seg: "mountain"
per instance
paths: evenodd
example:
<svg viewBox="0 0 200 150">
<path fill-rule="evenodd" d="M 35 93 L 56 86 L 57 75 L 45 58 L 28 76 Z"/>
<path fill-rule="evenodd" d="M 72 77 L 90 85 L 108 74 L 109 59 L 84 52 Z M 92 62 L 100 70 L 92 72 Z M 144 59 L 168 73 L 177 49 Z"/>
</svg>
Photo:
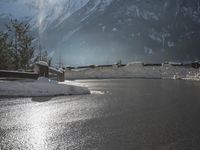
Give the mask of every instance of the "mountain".
<svg viewBox="0 0 200 150">
<path fill-rule="evenodd" d="M 198 50 L 200 46 L 200 0 L 153 0 L 92 0 L 58 0 L 56 1 L 48 0 L 44 2 L 32 0 L 27 1 L 23 0 L 1 0 L 0 4 L 0 8 L 5 13 L 0 13 L 1 18 L 9 16 L 9 11 L 12 16 L 22 18 L 22 17 L 31 18 L 31 22 L 35 28 L 39 30 L 43 46 L 50 51 L 60 50 L 62 53 L 62 58 L 65 64 L 81 65 L 94 63 L 95 64 L 113 63 L 120 59 L 126 62 L 135 60 L 139 60 L 147 62 L 172 61 L 194 60 L 200 58 L 200 53 Z M 25 11 L 27 13 L 17 13 L 11 10 L 14 6 L 23 8 L 21 12 Z"/>
<path fill-rule="evenodd" d="M 0 8 L 1 10 L 0 15 L 1 19 L 15 18 L 20 19 L 29 19 L 31 24 L 36 28 L 41 28 L 42 31 L 46 30 L 49 26 L 50 27 L 53 22 L 59 18 L 60 18 L 60 21 L 67 19 L 69 16 L 86 4 L 89 0 L 80 0 L 76 1 L 68 0 L 58 0 L 52 1 L 54 0 L 47 0 L 43 1 L 39 0 L 1 0 L 0 3 Z"/>
</svg>

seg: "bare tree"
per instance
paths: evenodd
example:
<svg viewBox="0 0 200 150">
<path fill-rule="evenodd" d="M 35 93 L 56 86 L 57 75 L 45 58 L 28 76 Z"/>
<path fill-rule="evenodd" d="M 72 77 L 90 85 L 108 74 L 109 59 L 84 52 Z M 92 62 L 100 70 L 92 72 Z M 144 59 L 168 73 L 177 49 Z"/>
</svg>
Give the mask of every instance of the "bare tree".
<svg viewBox="0 0 200 150">
<path fill-rule="evenodd" d="M 29 67 L 31 59 L 33 58 L 34 54 L 34 48 L 32 45 L 33 38 L 30 34 L 30 26 L 28 23 L 17 21 L 19 20 L 12 20 L 11 18 L 10 24 L 7 24 L 6 26 L 8 30 L 8 34 L 10 39 L 11 47 L 10 46 L 11 51 L 11 55 L 13 58 L 13 64 L 15 64 L 15 68 L 13 69 L 19 69 L 19 68 L 23 69 L 27 69 Z"/>
<path fill-rule="evenodd" d="M 0 69 L 9 69 L 10 65 L 10 57 L 9 48 L 8 39 L 8 35 L 6 33 L 0 32 Z"/>
</svg>

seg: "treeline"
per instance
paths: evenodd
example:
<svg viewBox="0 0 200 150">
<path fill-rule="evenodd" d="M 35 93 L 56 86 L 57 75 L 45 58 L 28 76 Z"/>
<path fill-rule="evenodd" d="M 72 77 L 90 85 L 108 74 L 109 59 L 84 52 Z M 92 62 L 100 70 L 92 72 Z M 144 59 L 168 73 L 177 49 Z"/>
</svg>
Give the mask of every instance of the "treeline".
<svg viewBox="0 0 200 150">
<path fill-rule="evenodd" d="M 2 31 L 0 31 L 0 69 L 11 70 L 25 69 L 23 70 L 29 69 L 31 63 L 34 56 L 35 47 L 33 46 L 33 42 L 34 38 L 31 36 L 30 29 L 30 24 L 25 22 L 22 22 L 18 20 L 9 20 L 11 21 L 7 24 L 6 25 L 6 30 Z"/>
</svg>

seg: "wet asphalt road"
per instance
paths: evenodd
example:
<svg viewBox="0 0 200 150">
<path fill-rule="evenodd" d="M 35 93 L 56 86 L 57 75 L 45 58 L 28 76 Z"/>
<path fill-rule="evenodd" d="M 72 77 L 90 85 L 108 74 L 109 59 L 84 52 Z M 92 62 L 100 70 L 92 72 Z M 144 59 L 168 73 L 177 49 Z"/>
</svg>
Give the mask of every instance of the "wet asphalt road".
<svg viewBox="0 0 200 150">
<path fill-rule="evenodd" d="M 51 98 L 14 98 L 10 99 L 0 98 L 0 150 L 8 149 L 41 150 L 65 149 L 70 150 L 200 150 L 200 82 L 167 80 L 141 79 L 121 79 L 119 80 L 92 80 L 76 81 L 89 87 L 93 91 L 91 95 L 77 96 L 66 96 Z"/>
</svg>

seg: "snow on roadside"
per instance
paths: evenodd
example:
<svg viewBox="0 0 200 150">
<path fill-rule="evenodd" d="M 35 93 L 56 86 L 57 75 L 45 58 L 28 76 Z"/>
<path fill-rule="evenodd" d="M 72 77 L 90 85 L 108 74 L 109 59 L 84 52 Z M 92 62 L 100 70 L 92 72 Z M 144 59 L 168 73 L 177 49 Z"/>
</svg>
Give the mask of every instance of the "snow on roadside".
<svg viewBox="0 0 200 150">
<path fill-rule="evenodd" d="M 69 95 L 74 95 L 89 94 L 90 92 L 87 87 L 75 86 L 74 85 L 62 84 L 57 83 L 42 77 L 35 81 L 31 80 L 12 81 L 0 81 L 0 96 L 11 97 L 29 97 L 50 96 Z"/>
<path fill-rule="evenodd" d="M 88 87 L 88 85 L 84 84 L 81 83 L 76 81 L 75 79 L 74 81 L 68 80 L 63 81 L 65 82 L 60 82 L 60 84 L 64 84 L 76 86 L 84 87 Z"/>
<path fill-rule="evenodd" d="M 127 66 L 119 67 L 119 68 L 114 65 L 114 66 L 107 67 L 103 67 L 89 68 L 81 69 L 73 70 L 75 69 L 65 71 L 65 78 L 69 80 L 74 79 L 93 79 L 112 78 L 148 78 L 169 79 L 177 79 L 194 80 L 199 81 L 200 79 L 200 69 L 193 68 L 192 66 L 188 67 L 188 66 L 175 66 L 170 64 L 154 65 L 146 66 L 141 62 L 131 62 L 126 65 Z"/>
</svg>

